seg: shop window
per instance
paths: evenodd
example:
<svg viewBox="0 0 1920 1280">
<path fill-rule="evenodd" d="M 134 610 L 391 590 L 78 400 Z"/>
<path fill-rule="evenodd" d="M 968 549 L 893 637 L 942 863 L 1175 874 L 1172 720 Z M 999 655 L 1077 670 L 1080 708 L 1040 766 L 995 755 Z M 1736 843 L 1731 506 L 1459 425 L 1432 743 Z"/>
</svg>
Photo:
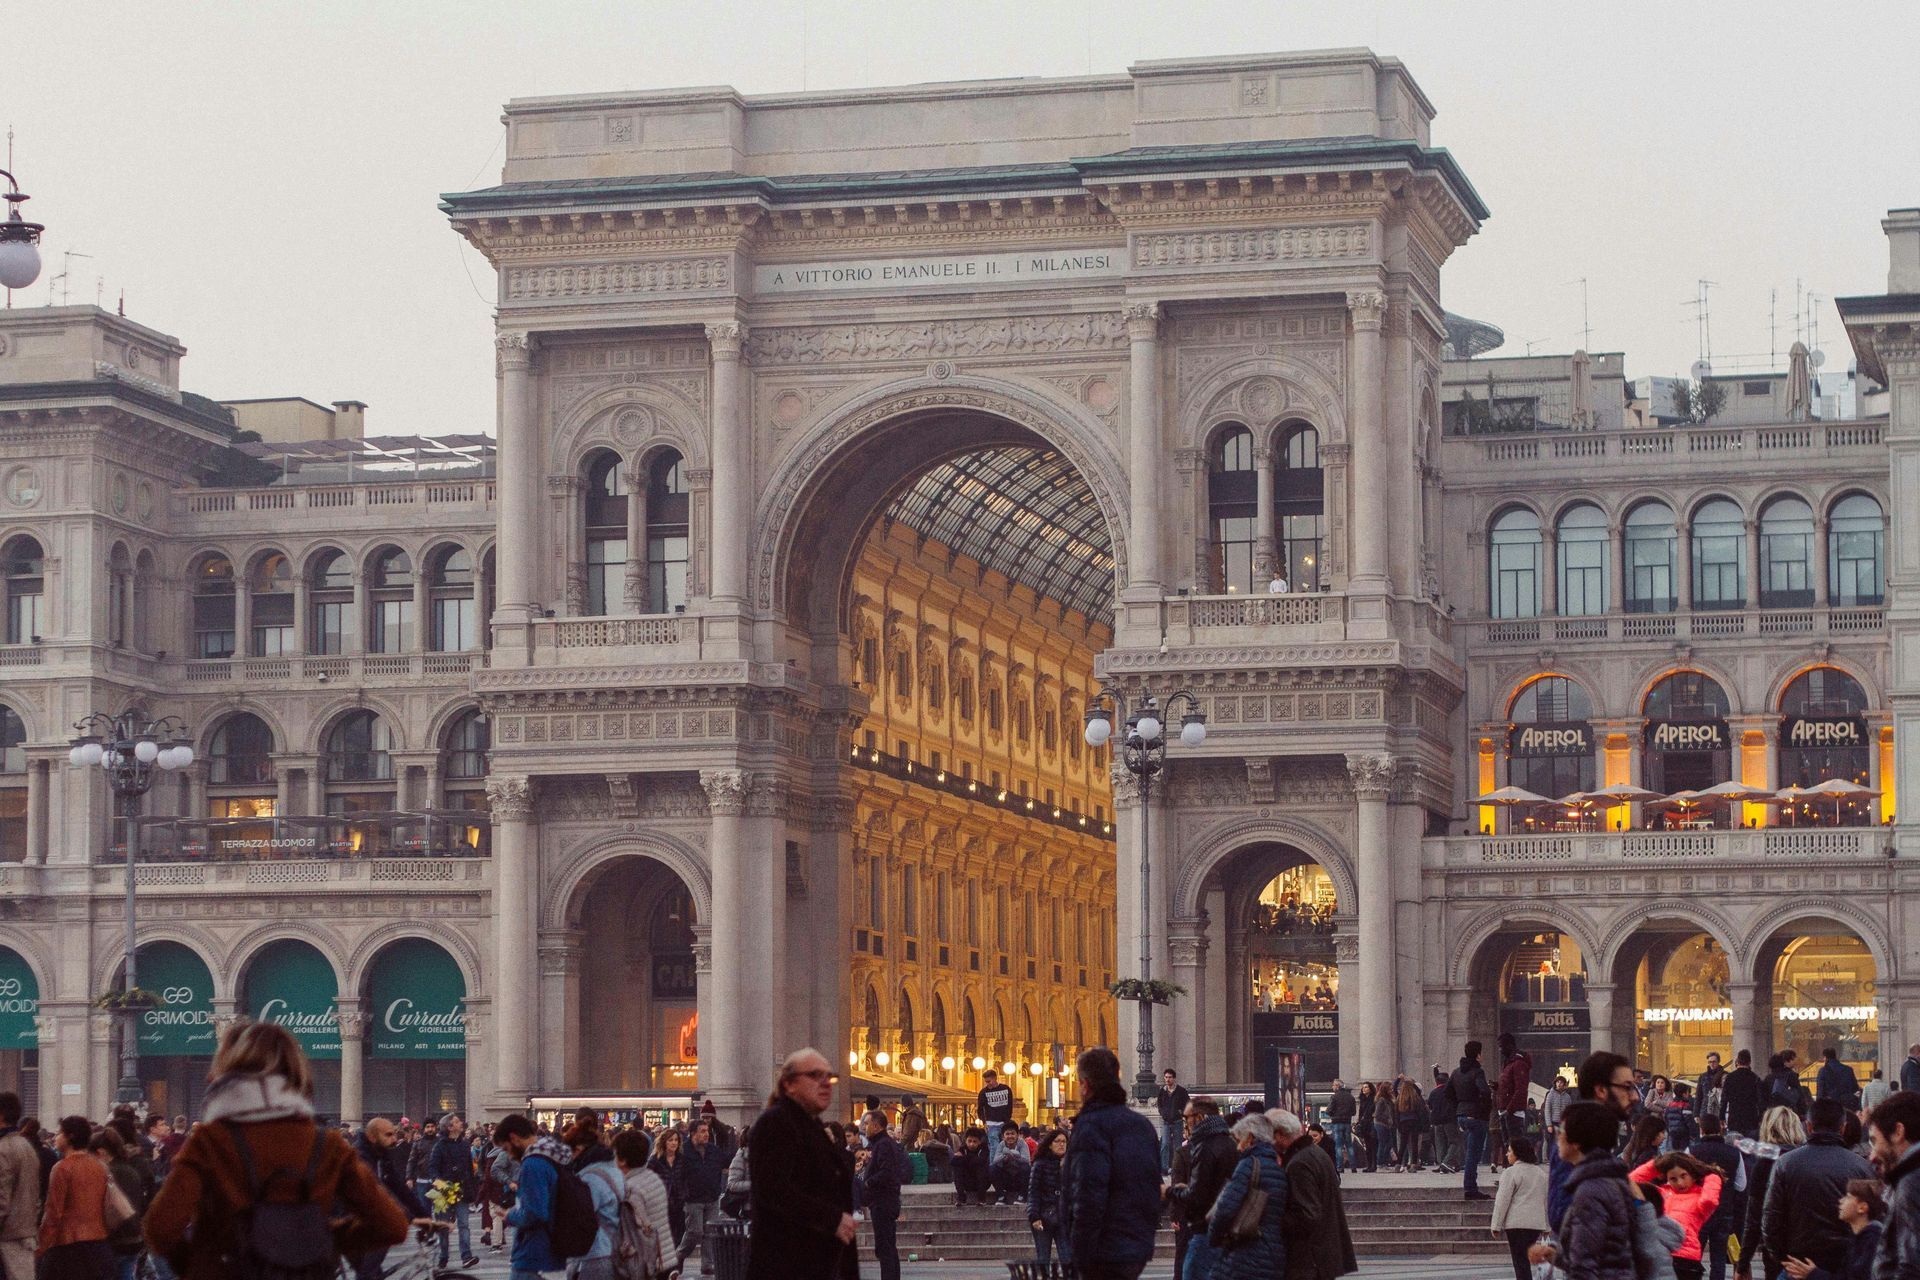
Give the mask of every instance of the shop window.
<svg viewBox="0 0 1920 1280">
<path fill-rule="evenodd" d="M 210 741 L 208 753 L 208 783 L 215 786 L 269 783 L 275 779 L 271 756 L 274 746 L 271 730 L 258 716 L 243 712 L 231 716 L 222 722 Z"/>
<path fill-rule="evenodd" d="M 1293 591 L 1315 591 L 1321 589 L 1324 536 L 1324 473 L 1321 462 L 1318 430 L 1311 426 L 1299 425 L 1287 429 L 1280 452 L 1280 465 L 1275 488 L 1275 514 L 1279 523 L 1280 570 Z"/>
<path fill-rule="evenodd" d="M 311 618 L 308 640 L 308 651 L 319 656 L 344 653 L 346 639 L 353 631 L 353 575 L 351 563 L 343 552 L 335 550 L 320 552 L 313 562 L 309 580 L 311 595 Z"/>
<path fill-rule="evenodd" d="M 620 458 L 604 450 L 591 456 L 586 471 L 585 527 L 586 575 L 584 608 L 587 615 L 607 615 L 624 602 L 626 568 L 629 552 L 627 537 L 629 492 Z"/>
<path fill-rule="evenodd" d="M 1724 1063 L 1731 1026 L 1729 995 L 1730 968 L 1726 952 L 1715 939 L 1703 933 L 1684 937 L 1660 936 L 1651 941 L 1634 974 L 1634 1006 L 1637 1011 L 1635 1061 L 1675 1080 L 1694 1080 L 1704 1069 L 1708 1052 L 1719 1053 Z M 1769 1033 L 1763 1043 L 1775 1042 Z"/>
<path fill-rule="evenodd" d="M 1692 521 L 1692 608 L 1706 610 L 1737 610 L 1746 607 L 1746 567 L 1747 555 L 1744 519 L 1739 508 L 1727 499 L 1714 499 L 1697 508 Z"/>
<path fill-rule="evenodd" d="M 249 578 L 251 630 L 249 653 L 254 656 L 271 657 L 292 653 L 294 646 L 294 604 L 292 567 L 285 555 L 275 552 L 258 559 Z"/>
<path fill-rule="evenodd" d="M 1778 742 L 1780 785 L 1806 788 L 1837 779 L 1864 787 L 1870 785 L 1873 742 L 1866 716 L 1868 701 L 1863 688 L 1851 675 L 1832 667 L 1814 667 L 1798 675 L 1783 692 Z M 1875 816 L 1871 796 L 1806 797 L 1782 807 L 1782 821 L 1792 825 L 1871 825 Z"/>
<path fill-rule="evenodd" d="M 1583 687 L 1573 680 L 1558 676 L 1543 676 L 1527 684 L 1514 699 L 1511 709 L 1508 742 L 1508 783 L 1553 798 L 1595 789 L 1596 755 L 1590 721 L 1592 705 Z"/>
<path fill-rule="evenodd" d="M 1646 787 L 1669 794 L 1685 790 L 1701 790 L 1731 779 L 1732 738 L 1726 719 L 1731 708 L 1723 688 L 1715 680 L 1697 671 L 1678 671 L 1662 679 L 1649 692 L 1642 708 L 1647 722 L 1644 741 Z M 1731 807 L 1721 806 L 1711 810 L 1666 809 L 1669 823 L 1701 824 L 1724 818 Z"/>
<path fill-rule="evenodd" d="M 31 537 L 20 536 L 9 542 L 0 558 L 5 578 L 6 644 L 31 644 L 39 642 L 43 633 L 44 557 L 40 544 Z"/>
<path fill-rule="evenodd" d="M 447 547 L 436 551 L 429 559 L 429 600 L 431 611 L 430 646 L 434 651 L 455 652 L 480 648 L 478 601 L 473 559 L 470 552 L 461 547 Z"/>
<path fill-rule="evenodd" d="M 690 500 L 683 459 L 677 452 L 668 451 L 655 458 L 649 468 L 646 514 L 647 532 L 648 611 L 656 613 L 680 612 L 686 607 L 689 553 Z"/>
<path fill-rule="evenodd" d="M 1502 619 L 1533 618 L 1540 612 L 1540 586 L 1541 530 L 1539 517 L 1529 509 L 1514 508 L 1499 516 L 1492 526 L 1489 544 L 1490 612 L 1492 617 Z"/>
<path fill-rule="evenodd" d="M 1254 560 L 1257 530 L 1257 477 L 1254 469 L 1252 432 L 1235 423 L 1217 433 L 1210 453 L 1208 495 L 1212 575 L 1214 591 L 1245 593 L 1253 590 Z"/>
<path fill-rule="evenodd" d="M 1873 498 L 1864 494 L 1852 494 L 1840 500 L 1832 509 L 1829 519 L 1830 603 L 1842 607 L 1879 606 L 1885 601 L 1884 547 L 1885 520 L 1881 505 Z"/>
<path fill-rule="evenodd" d="M 371 711 L 359 710 L 347 713 L 328 734 L 324 758 L 327 778 L 331 781 L 353 782 L 388 781 L 393 778 L 391 755 L 392 745 L 391 732 L 381 717 Z"/>
<path fill-rule="evenodd" d="M 1762 514 L 1759 528 L 1761 585 L 1760 602 L 1762 608 L 1805 608 L 1813 604 L 1814 524 L 1812 508 L 1799 497 L 1781 497 L 1768 504 Z"/>
<path fill-rule="evenodd" d="M 1606 516 L 1597 506 L 1581 503 L 1560 516 L 1556 539 L 1558 612 L 1564 616 L 1584 616 L 1605 614 L 1608 609 L 1608 596 L 1610 537 Z"/>
<path fill-rule="evenodd" d="M 375 556 L 371 575 L 369 652 L 393 654 L 408 652 L 413 646 L 414 628 L 414 567 L 408 553 L 391 547 Z"/>
<path fill-rule="evenodd" d="M 1672 510 L 1663 502 L 1651 501 L 1637 505 L 1628 514 L 1624 525 L 1625 611 L 1632 613 L 1671 613 L 1677 608 L 1676 575 L 1677 532 Z"/>
<path fill-rule="evenodd" d="M 198 561 L 192 575 L 192 617 L 194 640 L 194 657 L 205 659 L 229 658 L 233 656 L 235 648 L 236 589 L 232 564 L 225 556 L 207 556 Z"/>
<path fill-rule="evenodd" d="M 1812 1070 L 1828 1047 L 1836 1048 L 1839 1060 L 1851 1067 L 1863 1083 L 1879 1065 L 1877 1008 L 1878 970 L 1871 951 L 1858 937 L 1843 934 L 1802 936 L 1787 942 L 1774 968 L 1772 1043 L 1780 1050 L 1795 1049 L 1803 1070 Z"/>
</svg>

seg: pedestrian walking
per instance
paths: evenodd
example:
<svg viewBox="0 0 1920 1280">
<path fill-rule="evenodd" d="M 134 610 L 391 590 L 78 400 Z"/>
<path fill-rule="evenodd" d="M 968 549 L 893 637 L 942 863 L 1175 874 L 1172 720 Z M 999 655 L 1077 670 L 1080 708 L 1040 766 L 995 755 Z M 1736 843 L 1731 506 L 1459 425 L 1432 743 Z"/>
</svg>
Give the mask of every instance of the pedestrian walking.
<svg viewBox="0 0 1920 1280">
<path fill-rule="evenodd" d="M 1502 1064 L 1495 1099 L 1497 1133 L 1490 1132 L 1489 1141 L 1495 1146 L 1493 1163 L 1503 1167 L 1508 1161 L 1508 1143 L 1513 1136 L 1524 1136 L 1527 1129 L 1527 1111 L 1530 1101 L 1532 1059 L 1530 1054 L 1518 1048 L 1516 1038 L 1510 1033 L 1502 1033 L 1496 1041 Z"/>
<path fill-rule="evenodd" d="M 1400 1166 L 1406 1172 L 1416 1171 L 1421 1167 L 1420 1150 L 1421 1135 L 1430 1127 L 1424 1095 L 1412 1081 L 1403 1079 L 1399 1084 L 1394 1116 Z"/>
<path fill-rule="evenodd" d="M 630 1128 L 616 1134 L 612 1144 L 616 1166 L 624 1180 L 621 1200 L 619 1241 L 615 1250 L 615 1272 L 618 1276 L 655 1280 L 679 1269 L 681 1260 L 671 1229 L 666 1188 L 655 1173 L 647 1166 L 652 1144 L 644 1131 Z"/>
<path fill-rule="evenodd" d="M 1457 1109 L 1450 1087 L 1450 1076 L 1436 1065 L 1433 1072 L 1434 1087 L 1429 1091 L 1427 1100 L 1430 1120 L 1432 1126 L 1435 1163 L 1439 1172 L 1449 1174 L 1459 1172 L 1462 1158 L 1462 1135 L 1457 1120 Z"/>
<path fill-rule="evenodd" d="M 1287 1111 L 1266 1112 L 1273 1126 L 1275 1148 L 1286 1176 L 1286 1201 L 1282 1223 L 1282 1237 L 1285 1248 L 1285 1280 L 1331 1280 L 1358 1270 L 1339 1188 L 1338 1173 L 1330 1157 L 1309 1130 L 1300 1130 L 1298 1117 Z"/>
<path fill-rule="evenodd" d="M 1838 1203 L 1850 1179 L 1874 1177 L 1871 1165 L 1844 1144 L 1841 1133 L 1846 1111 L 1837 1100 L 1815 1101 L 1810 1110 L 1806 1144 L 1779 1157 L 1766 1190 L 1761 1225 L 1768 1254 L 1783 1266 L 1787 1258 L 1803 1258 L 1836 1273 L 1845 1265 L 1851 1233 L 1838 1222 Z"/>
<path fill-rule="evenodd" d="M 1163 1072 L 1161 1085 L 1156 1097 L 1156 1107 L 1161 1123 L 1160 1146 L 1161 1172 L 1170 1171 L 1174 1152 L 1180 1144 L 1182 1119 L 1189 1097 L 1188 1091 L 1178 1084 L 1177 1072 L 1169 1067 Z"/>
<path fill-rule="evenodd" d="M 1752 1056 L 1750 1050 L 1742 1049 L 1735 1054 L 1735 1068 L 1728 1073 L 1721 1086 L 1723 1116 L 1727 1132 L 1751 1139 L 1757 1136 L 1766 1105 L 1765 1084 L 1751 1066 Z"/>
<path fill-rule="evenodd" d="M 1456 1108 L 1456 1120 L 1462 1132 L 1464 1149 L 1462 1165 L 1464 1199 L 1485 1200 L 1492 1198 L 1478 1189 L 1478 1166 L 1486 1156 L 1489 1128 L 1494 1100 L 1485 1072 L 1480 1063 L 1482 1044 L 1476 1040 L 1466 1042 L 1460 1062 L 1451 1077 L 1449 1086 Z"/>
<path fill-rule="evenodd" d="M 1509 1248 L 1516 1280 L 1532 1280 L 1528 1251 L 1541 1234 L 1549 1229 L 1546 1210 L 1548 1171 L 1538 1163 L 1537 1151 L 1530 1139 L 1518 1137 L 1509 1139 L 1506 1169 L 1497 1184 L 1490 1229 L 1495 1238 L 1504 1237 Z"/>
<path fill-rule="evenodd" d="M 1055 1252 L 1061 1250 L 1060 1227 L 1060 1172 L 1069 1141 L 1065 1131 L 1055 1130 L 1045 1135 L 1030 1168 L 1027 1198 L 1027 1213 L 1035 1249 L 1035 1262 L 1043 1268 L 1050 1263 Z"/>
<path fill-rule="evenodd" d="M 1920 1044 L 1910 1045 L 1908 1055 L 1901 1065 L 1899 1077 L 1899 1087 L 1900 1091 L 1920 1092 Z"/>
<path fill-rule="evenodd" d="M 1105 1047 L 1085 1049 L 1077 1060 L 1075 1077 L 1082 1105 L 1073 1124 L 1062 1174 L 1062 1235 L 1082 1280 L 1136 1280 L 1152 1255 L 1159 1217 L 1158 1137 L 1150 1123 L 1129 1108 L 1117 1057 Z"/>
<path fill-rule="evenodd" d="M 113 1255 L 114 1274 L 121 1280 L 133 1280 L 140 1255 L 143 1249 L 142 1220 L 148 1204 L 148 1189 L 129 1157 L 128 1147 L 115 1123 L 94 1131 L 89 1143 L 89 1152 L 105 1164 L 111 1180 L 133 1212 L 119 1224 L 108 1229 L 107 1243 Z M 122 1127 L 132 1129 L 132 1122 L 129 1116 Z"/>
<path fill-rule="evenodd" d="M 568 1280 L 612 1280 L 620 1226 L 620 1206 L 625 1194 L 625 1176 L 618 1167 L 611 1147 L 601 1141 L 597 1116 L 583 1108 L 562 1138 L 572 1153 L 569 1165 L 589 1190 L 595 1222 L 595 1235 L 586 1252 L 569 1261 Z"/>
<path fill-rule="evenodd" d="M 36 1239 L 41 1213 L 41 1166 L 36 1145 L 21 1134 L 22 1104 L 18 1093 L 0 1091 L 0 1280 L 34 1280 Z"/>
<path fill-rule="evenodd" d="M 1211 1280 L 1266 1280 L 1286 1274 L 1286 1244 L 1283 1236 L 1287 1179 L 1273 1146 L 1273 1123 L 1265 1113 L 1247 1113 L 1229 1131 L 1240 1155 L 1233 1174 L 1216 1201 L 1209 1222 L 1209 1240 L 1220 1255 L 1211 1272 Z M 1242 1230 L 1240 1209 L 1252 1195 L 1264 1195 L 1264 1203 L 1248 1230 Z"/>
<path fill-rule="evenodd" d="M 861 1131 L 866 1144 L 867 1158 L 859 1174 L 863 1200 L 873 1231 L 875 1256 L 881 1280 L 900 1280 L 900 1261 L 896 1238 L 896 1229 L 902 1206 L 902 1188 L 911 1177 L 904 1150 L 889 1133 L 884 1113 L 868 1112 L 861 1120 Z"/>
<path fill-rule="evenodd" d="M 1177 1254 L 1182 1280 L 1208 1280 L 1219 1253 L 1208 1237 L 1208 1216 L 1220 1192 L 1230 1178 L 1238 1162 L 1238 1150 L 1217 1102 L 1209 1097 L 1192 1098 L 1187 1105 L 1187 1114 L 1192 1117 L 1192 1130 L 1183 1149 L 1186 1178 L 1168 1188 L 1168 1199 L 1174 1218 L 1184 1234 L 1184 1247 Z"/>
<path fill-rule="evenodd" d="M 1859 1111 L 1861 1087 L 1857 1076 L 1851 1066 L 1839 1060 L 1836 1047 L 1828 1046 L 1823 1050 L 1823 1061 L 1816 1075 L 1816 1100 L 1822 1100 L 1831 1098 L 1850 1111 Z"/>
<path fill-rule="evenodd" d="M 457 1234 L 461 1267 L 470 1268 L 479 1264 L 472 1248 L 469 1207 L 477 1197 L 477 1173 L 463 1115 L 451 1112 L 443 1116 L 436 1128 L 439 1134 L 426 1161 L 430 1182 L 449 1183 L 456 1197 L 446 1209 L 433 1215 L 436 1220 L 450 1225 L 453 1230 L 439 1232 L 439 1266 L 448 1267 L 452 1238 Z"/>
<path fill-rule="evenodd" d="M 681 1132 L 676 1127 L 662 1130 L 659 1141 L 655 1144 L 649 1166 L 661 1180 L 668 1192 L 670 1221 L 677 1249 L 684 1250 L 687 1231 L 685 1204 L 685 1159 Z"/>
<path fill-rule="evenodd" d="M 1876 1277 L 1895 1278 L 1920 1274 L 1920 1177 L 1914 1172 L 1920 1169 L 1920 1091 L 1903 1088 L 1881 1103 L 1867 1119 L 1874 1161 L 1886 1177 L 1888 1209 L 1874 1270 Z"/>
<path fill-rule="evenodd" d="M 1723 1179 L 1719 1206 L 1699 1232 L 1710 1280 L 1724 1280 L 1731 1257 L 1729 1241 L 1744 1218 L 1747 1186 L 1746 1163 L 1739 1149 L 1726 1140 L 1721 1119 L 1711 1113 L 1699 1117 L 1700 1136 L 1689 1149 L 1689 1154 L 1717 1171 Z"/>
<path fill-rule="evenodd" d="M 1791 1109 L 1779 1106 L 1768 1108 L 1758 1126 L 1757 1144 L 1748 1169 L 1747 1203 L 1739 1234 L 1745 1256 L 1760 1263 L 1758 1270 L 1763 1277 L 1778 1276 L 1780 1260 L 1768 1256 L 1763 1227 L 1763 1212 L 1773 1172 L 1779 1157 L 1805 1143 L 1807 1136 L 1804 1125 Z"/>
<path fill-rule="evenodd" d="M 1566 1108 L 1575 1100 L 1564 1077 L 1556 1075 L 1542 1103 L 1541 1112 L 1543 1131 L 1542 1145 L 1556 1137 Z"/>
<path fill-rule="evenodd" d="M 1629 1176 L 1637 1184 L 1661 1184 L 1663 1197 L 1662 1216 L 1680 1224 L 1683 1234 L 1681 1242 L 1671 1253 L 1677 1280 L 1701 1280 L 1705 1273 L 1703 1258 L 1702 1230 L 1718 1208 L 1723 1181 L 1718 1171 L 1683 1152 L 1667 1152 L 1635 1168 Z"/>
<path fill-rule="evenodd" d="M 1397 1101 L 1395 1086 L 1385 1081 L 1376 1084 L 1372 1135 L 1375 1166 L 1385 1167 L 1394 1165 L 1396 1157 L 1394 1144 Z"/>
<path fill-rule="evenodd" d="M 1373 1131 L 1373 1122 L 1378 1100 L 1373 1082 L 1362 1081 L 1357 1095 L 1354 1134 L 1357 1152 L 1354 1169 L 1370 1172 L 1375 1170 Z"/>
<path fill-rule="evenodd" d="M 310 1066 L 292 1035 L 279 1025 L 254 1022 L 234 1025 L 222 1036 L 199 1117 L 148 1211 L 144 1226 L 147 1243 L 184 1280 L 213 1280 L 230 1275 L 230 1259 L 256 1257 L 263 1242 L 255 1234 L 264 1223 L 283 1223 L 281 1262 L 338 1265 L 337 1249 L 353 1257 L 403 1241 L 408 1225 L 400 1207 L 339 1133 L 315 1124 Z M 270 1218 L 252 1216 L 267 1188 L 292 1185 L 306 1194 Z M 290 1259 L 283 1250 L 296 1238 L 314 1240 L 325 1257 Z M 328 1233 L 327 1224 L 344 1215 L 352 1220 Z"/>
<path fill-rule="evenodd" d="M 572 1159 L 572 1152 L 556 1137 L 537 1133 L 531 1121 L 524 1115 L 513 1112 L 495 1125 L 495 1138 L 519 1164 L 515 1202 L 505 1221 L 514 1230 L 510 1266 L 515 1280 L 559 1269 L 564 1262 L 555 1254 L 552 1241 L 556 1210 L 556 1193 L 561 1171 Z"/>
<path fill-rule="evenodd" d="M 748 1141 L 751 1203 L 748 1280 L 827 1280 L 858 1275 L 850 1157 L 832 1145 L 819 1118 L 830 1107 L 837 1078 L 826 1058 L 813 1048 L 791 1053 L 781 1065 L 766 1108 L 754 1124 Z"/>
<path fill-rule="evenodd" d="M 679 1167 L 682 1208 L 683 1234 L 677 1237 L 677 1256 L 684 1261 L 695 1247 L 701 1247 L 701 1275 L 713 1275 L 713 1260 L 706 1255 L 704 1244 L 706 1226 L 718 1212 L 717 1205 L 724 1192 L 728 1157 L 714 1136 L 714 1123 L 700 1118 L 693 1123 Z M 885 1112 L 874 1110 L 865 1114 L 879 1116 L 884 1131 Z"/>
<path fill-rule="evenodd" d="M 377 1116 L 368 1122 L 353 1141 L 355 1152 L 381 1186 L 400 1206 L 412 1225 L 424 1225 L 432 1221 L 430 1208 L 420 1201 L 411 1183 L 404 1175 L 404 1167 L 389 1158 L 389 1153 L 401 1143 L 400 1135 L 392 1121 Z M 360 1257 L 356 1270 L 359 1280 L 381 1280 L 387 1248 L 369 1249 Z"/>
<path fill-rule="evenodd" d="M 1876 1067 L 1871 1071 L 1869 1080 L 1862 1085 L 1860 1108 L 1864 1113 L 1869 1113 L 1890 1095 L 1892 1090 L 1884 1077 L 1884 1072 Z"/>
<path fill-rule="evenodd" d="M 1723 1068 L 1720 1053 L 1710 1051 L 1706 1056 L 1704 1070 L 1695 1082 L 1692 1100 L 1696 1116 L 1714 1115 L 1723 1116 L 1723 1089 L 1727 1073 Z"/>
<path fill-rule="evenodd" d="M 56 1132 L 56 1148 L 60 1157 L 50 1177 L 39 1233 L 37 1269 L 41 1275 L 69 1280 L 110 1280 L 116 1273 L 104 1218 L 109 1176 L 106 1166 L 88 1152 L 93 1126 L 84 1116 L 64 1116 Z"/>
<path fill-rule="evenodd" d="M 1337 1077 L 1333 1082 L 1326 1115 L 1335 1147 L 1337 1167 L 1343 1171 L 1349 1167 L 1350 1148 L 1356 1105 L 1353 1095 Z"/>
<path fill-rule="evenodd" d="M 1809 1102 L 1797 1072 L 1797 1052 L 1790 1048 L 1770 1057 L 1767 1081 L 1767 1101 L 1769 1106 L 1788 1106 L 1805 1121 L 1809 1115 Z"/>
<path fill-rule="evenodd" d="M 898 1129 L 899 1133 L 898 1140 L 904 1149 L 911 1151 L 917 1147 L 920 1134 L 928 1128 L 927 1116 L 910 1095 L 902 1095 L 899 1104 Z"/>
<path fill-rule="evenodd" d="M 1580 1101 L 1567 1107 L 1559 1140 L 1560 1162 L 1569 1168 L 1565 1184 L 1568 1208 L 1555 1225 L 1556 1243 L 1540 1248 L 1572 1280 L 1637 1280 L 1633 1242 L 1633 1198 L 1624 1164 L 1611 1155 L 1619 1127 L 1619 1113 L 1596 1102 Z"/>
</svg>

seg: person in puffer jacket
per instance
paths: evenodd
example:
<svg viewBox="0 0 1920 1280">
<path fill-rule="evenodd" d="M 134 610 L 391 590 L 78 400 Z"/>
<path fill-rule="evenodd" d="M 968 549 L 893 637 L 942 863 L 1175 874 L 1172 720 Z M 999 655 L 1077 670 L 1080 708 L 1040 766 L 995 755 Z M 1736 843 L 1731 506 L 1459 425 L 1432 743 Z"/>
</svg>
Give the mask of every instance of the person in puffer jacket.
<svg viewBox="0 0 1920 1280">
<path fill-rule="evenodd" d="M 1218 1195 L 1209 1218 L 1208 1241 L 1219 1253 L 1209 1275 L 1215 1280 L 1269 1280 L 1286 1274 L 1286 1249 L 1282 1233 L 1286 1200 L 1286 1177 L 1272 1142 L 1273 1126 L 1264 1113 L 1249 1113 L 1233 1124 L 1230 1133 L 1241 1154 L 1232 1177 Z M 1267 1195 L 1257 1235 L 1249 1241 L 1234 1241 L 1228 1231 L 1253 1185 L 1256 1169 L 1259 1189 Z"/>
<path fill-rule="evenodd" d="M 1868 1125 L 1874 1164 L 1883 1172 L 1887 1185 L 1888 1212 L 1872 1272 L 1875 1280 L 1895 1280 L 1920 1276 L 1920 1177 L 1915 1171 L 1920 1169 L 1920 1093 L 1903 1089 L 1878 1105 L 1869 1116 Z"/>
<path fill-rule="evenodd" d="M 1639 1184 L 1664 1183 L 1663 1217 L 1679 1223 L 1683 1231 L 1683 1240 L 1673 1252 L 1677 1275 L 1698 1277 L 1704 1273 L 1701 1231 L 1720 1203 L 1722 1184 L 1720 1175 L 1702 1162 L 1682 1153 L 1667 1153 L 1643 1164 L 1629 1175 L 1632 1181 Z"/>
<path fill-rule="evenodd" d="M 1581 1102 L 1567 1107 L 1559 1140 L 1561 1160 L 1572 1167 L 1566 1181 L 1567 1209 L 1555 1227 L 1558 1238 L 1556 1264 L 1572 1280 L 1637 1280 L 1632 1243 L 1634 1201 L 1625 1166 L 1611 1154 L 1618 1131 L 1618 1117 L 1599 1103 Z"/>
</svg>

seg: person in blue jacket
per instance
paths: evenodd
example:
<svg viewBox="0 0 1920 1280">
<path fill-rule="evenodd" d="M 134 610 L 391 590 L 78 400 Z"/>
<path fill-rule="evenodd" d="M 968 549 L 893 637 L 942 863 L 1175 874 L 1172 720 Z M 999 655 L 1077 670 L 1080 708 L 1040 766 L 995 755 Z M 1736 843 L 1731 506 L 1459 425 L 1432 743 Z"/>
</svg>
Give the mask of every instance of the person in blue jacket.
<svg viewBox="0 0 1920 1280">
<path fill-rule="evenodd" d="M 495 1127 L 495 1141 L 521 1162 L 516 1203 L 505 1219 L 515 1232 L 510 1264 L 513 1280 L 527 1280 L 544 1272 L 559 1270 L 563 1264 L 553 1256 L 550 1239 L 552 1214 L 559 1168 L 570 1161 L 571 1153 L 557 1138 L 537 1136 L 531 1120 L 517 1112 L 502 1119 Z"/>
<path fill-rule="evenodd" d="M 1137 1280 L 1152 1255 L 1161 1214 L 1159 1143 L 1153 1124 L 1129 1108 L 1118 1061 L 1110 1049 L 1095 1046 L 1080 1053 L 1075 1076 L 1083 1103 L 1071 1131 L 1061 1176 L 1061 1239 L 1082 1280 Z"/>
<path fill-rule="evenodd" d="M 1210 1273 L 1211 1280 L 1262 1280 L 1287 1274 L 1286 1253 L 1282 1230 L 1287 1198 L 1286 1177 L 1273 1144 L 1274 1126 L 1264 1113 L 1249 1113 L 1236 1122 L 1229 1132 L 1241 1154 L 1233 1174 L 1216 1199 L 1209 1218 L 1208 1240 L 1219 1253 Z M 1228 1231 L 1253 1185 L 1257 1169 L 1258 1187 L 1267 1196 L 1256 1236 L 1250 1240 L 1233 1241 Z"/>
</svg>

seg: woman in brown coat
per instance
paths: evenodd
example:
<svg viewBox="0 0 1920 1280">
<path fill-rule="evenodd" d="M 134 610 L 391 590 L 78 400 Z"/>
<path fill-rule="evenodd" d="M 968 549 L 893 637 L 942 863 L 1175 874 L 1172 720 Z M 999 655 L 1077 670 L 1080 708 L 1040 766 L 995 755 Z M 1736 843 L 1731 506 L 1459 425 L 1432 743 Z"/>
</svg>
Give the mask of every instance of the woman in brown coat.
<svg viewBox="0 0 1920 1280">
<path fill-rule="evenodd" d="M 55 1141 L 61 1156 L 50 1177 L 38 1244 L 40 1275 L 68 1280 L 107 1280 L 113 1274 L 114 1262 L 105 1227 L 105 1204 L 109 1174 L 106 1165 L 89 1153 L 92 1125 L 84 1116 L 69 1116 L 61 1119 Z"/>
<path fill-rule="evenodd" d="M 343 1208 L 345 1219 L 333 1211 L 335 1248 L 350 1257 L 403 1242 L 408 1226 L 405 1214 L 338 1132 L 314 1123 L 309 1066 L 293 1037 L 278 1025 L 247 1022 L 228 1030 L 215 1057 L 201 1119 L 172 1164 L 170 1173 L 148 1210 L 144 1225 L 147 1242 L 185 1280 L 222 1280 L 228 1272 L 224 1260 L 239 1249 L 239 1214 L 250 1206 L 249 1184 L 237 1138 L 252 1153 L 256 1186 L 298 1186 L 313 1159 L 307 1202 Z"/>
</svg>

